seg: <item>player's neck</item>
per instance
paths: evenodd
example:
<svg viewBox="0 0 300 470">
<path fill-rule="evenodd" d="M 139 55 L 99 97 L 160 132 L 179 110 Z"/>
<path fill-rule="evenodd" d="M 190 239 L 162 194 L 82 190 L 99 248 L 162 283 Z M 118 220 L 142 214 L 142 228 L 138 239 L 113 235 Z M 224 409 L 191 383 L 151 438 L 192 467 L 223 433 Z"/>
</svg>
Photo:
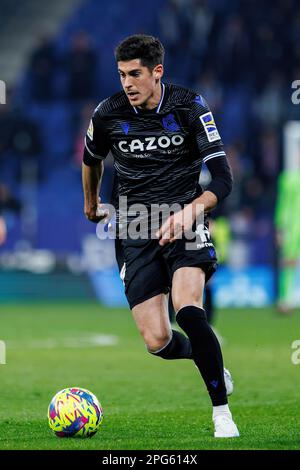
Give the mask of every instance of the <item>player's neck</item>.
<svg viewBox="0 0 300 470">
<path fill-rule="evenodd" d="M 147 102 L 142 104 L 142 105 L 137 107 L 138 109 L 145 110 L 151 110 L 157 108 L 161 102 L 162 98 L 163 91 L 163 87 L 161 81 L 159 81 L 152 95 L 147 101 Z"/>
</svg>

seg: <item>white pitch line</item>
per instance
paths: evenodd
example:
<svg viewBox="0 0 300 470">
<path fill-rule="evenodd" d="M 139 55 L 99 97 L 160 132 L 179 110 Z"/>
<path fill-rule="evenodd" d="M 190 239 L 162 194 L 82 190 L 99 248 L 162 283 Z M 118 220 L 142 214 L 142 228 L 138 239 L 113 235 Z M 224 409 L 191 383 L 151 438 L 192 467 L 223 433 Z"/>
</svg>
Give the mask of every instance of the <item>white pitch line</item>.
<svg viewBox="0 0 300 470">
<path fill-rule="evenodd" d="M 118 342 L 118 336 L 100 334 L 94 335 L 77 337 L 59 338 L 55 338 L 35 339 L 26 341 L 22 340 L 18 341 L 6 341 L 7 349 L 45 349 L 68 348 L 72 349 L 81 348 L 96 347 L 115 346 Z"/>
</svg>

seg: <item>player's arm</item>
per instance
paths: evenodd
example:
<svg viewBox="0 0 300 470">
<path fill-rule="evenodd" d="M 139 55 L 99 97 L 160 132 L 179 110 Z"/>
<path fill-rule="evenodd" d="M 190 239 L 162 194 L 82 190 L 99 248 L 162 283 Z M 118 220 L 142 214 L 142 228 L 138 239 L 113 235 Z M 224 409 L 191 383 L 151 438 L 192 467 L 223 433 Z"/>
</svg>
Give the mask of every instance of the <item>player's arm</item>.
<svg viewBox="0 0 300 470">
<path fill-rule="evenodd" d="M 101 120 L 96 111 L 90 122 L 90 124 L 85 139 L 85 146 L 82 167 L 82 179 L 84 198 L 84 213 L 89 220 L 96 223 L 105 218 L 108 214 L 108 212 L 104 210 L 99 196 L 100 192 L 102 179 L 104 171 L 104 165 L 103 161 L 109 151 L 109 142 L 105 128 Z"/>
<path fill-rule="evenodd" d="M 211 181 L 203 194 L 193 201 L 194 207 L 203 205 L 204 212 L 208 212 L 229 195 L 232 189 L 232 185 L 233 181 L 231 169 L 228 163 L 222 140 L 218 131 L 213 115 L 204 99 L 200 96 L 196 96 L 190 111 L 190 126 L 195 137 L 198 149 L 201 159 L 206 165 L 211 175 Z M 196 212 L 199 216 L 200 206 Z"/>
<path fill-rule="evenodd" d="M 231 171 L 219 132 L 215 123 L 213 115 L 204 99 L 200 96 L 196 96 L 190 111 L 190 125 L 196 140 L 199 153 L 203 162 L 205 163 L 211 175 L 211 181 L 204 193 L 193 201 L 193 205 L 196 209 L 196 217 L 203 211 L 208 212 L 229 195 L 232 189 L 233 180 Z"/>
<path fill-rule="evenodd" d="M 94 222 L 98 222 L 104 218 L 107 214 L 103 211 L 101 213 L 101 207 L 99 195 L 100 193 L 101 182 L 104 170 L 104 165 L 102 161 L 101 161 L 95 165 L 91 166 L 86 165 L 83 161 L 82 166 L 82 180 L 84 196 L 84 211 L 85 215 L 90 221 Z"/>
<path fill-rule="evenodd" d="M 213 209 L 223 200 L 229 195 L 232 190 L 233 182 L 232 172 L 228 162 L 226 154 L 210 159 L 205 163 L 211 175 L 211 182 L 203 193 L 197 198 L 192 203 L 195 208 L 195 216 L 200 215 L 201 211 L 208 212 Z"/>
<path fill-rule="evenodd" d="M 201 97 L 197 96 L 192 104 L 190 112 L 190 128 L 197 144 L 197 152 L 196 159 L 200 156 L 202 161 L 205 162 L 211 174 L 211 182 L 204 192 L 181 211 L 173 215 L 165 222 L 157 233 L 161 245 L 172 242 L 184 232 L 190 230 L 195 220 L 205 213 L 210 211 L 231 192 L 233 179 L 230 167 L 228 163 L 225 151 L 212 114 L 205 100 Z"/>
<path fill-rule="evenodd" d="M 160 240 L 160 246 L 176 240 L 183 232 L 190 230 L 195 220 L 200 218 L 203 214 L 210 211 L 231 192 L 232 186 L 232 174 L 225 154 L 217 159 L 207 162 L 207 166 L 211 174 L 212 179 L 208 187 L 204 192 L 181 211 L 170 217 L 161 227 L 157 233 L 157 236 Z"/>
</svg>

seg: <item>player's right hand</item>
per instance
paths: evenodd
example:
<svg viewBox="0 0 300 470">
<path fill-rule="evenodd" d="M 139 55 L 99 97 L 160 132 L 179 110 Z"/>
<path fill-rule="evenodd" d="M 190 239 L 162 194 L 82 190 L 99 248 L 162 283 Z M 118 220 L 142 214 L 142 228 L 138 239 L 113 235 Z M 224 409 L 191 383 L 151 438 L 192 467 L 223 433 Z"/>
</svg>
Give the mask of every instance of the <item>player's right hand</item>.
<svg viewBox="0 0 300 470">
<path fill-rule="evenodd" d="M 97 223 L 103 221 L 104 221 L 106 224 L 109 213 L 107 209 L 105 209 L 104 204 L 101 204 L 101 199 L 99 198 L 98 204 L 90 206 L 86 204 L 85 203 L 85 207 L 84 212 L 87 219 L 92 222 Z"/>
</svg>

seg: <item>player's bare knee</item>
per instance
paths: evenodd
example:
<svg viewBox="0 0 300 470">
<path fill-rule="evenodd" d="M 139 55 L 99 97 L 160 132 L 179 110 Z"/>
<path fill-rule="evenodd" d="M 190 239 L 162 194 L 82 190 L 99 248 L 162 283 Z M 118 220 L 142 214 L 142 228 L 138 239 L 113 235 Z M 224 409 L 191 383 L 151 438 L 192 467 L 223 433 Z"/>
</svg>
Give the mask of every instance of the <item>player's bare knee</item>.
<svg viewBox="0 0 300 470">
<path fill-rule="evenodd" d="M 164 333 L 162 334 L 155 334 L 157 335 L 151 334 L 147 334 L 144 338 L 146 346 L 149 352 L 156 352 L 163 348 L 167 345 L 171 338 L 171 333 Z"/>
</svg>

